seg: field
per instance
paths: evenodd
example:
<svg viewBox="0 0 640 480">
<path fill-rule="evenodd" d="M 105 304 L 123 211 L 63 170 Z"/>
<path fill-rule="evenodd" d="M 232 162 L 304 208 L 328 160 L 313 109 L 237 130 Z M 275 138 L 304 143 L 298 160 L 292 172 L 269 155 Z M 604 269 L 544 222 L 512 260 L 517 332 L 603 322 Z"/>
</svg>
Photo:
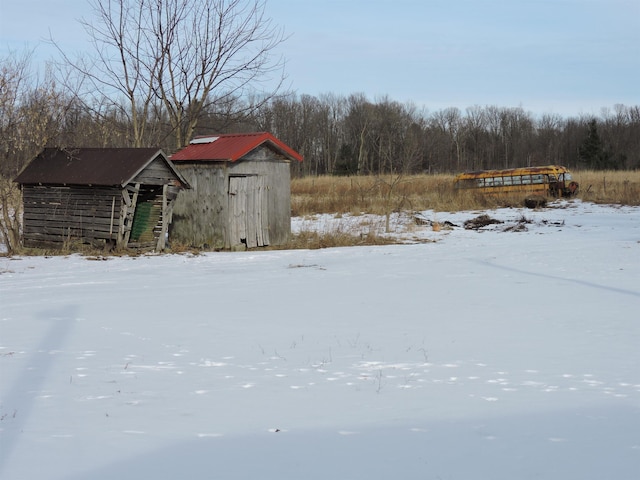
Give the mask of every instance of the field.
<svg viewBox="0 0 640 480">
<path fill-rule="evenodd" d="M 294 217 L 319 213 L 345 213 L 358 214 L 363 212 L 382 215 L 392 211 L 407 210 L 411 211 L 432 210 L 444 212 L 485 208 L 494 208 L 500 206 L 522 206 L 523 196 L 497 199 L 469 192 L 458 193 L 452 188 L 454 175 L 414 175 L 410 176 L 366 177 L 308 177 L 292 180 L 292 210 Z M 577 198 L 590 202 L 611 204 L 640 205 L 640 171 L 575 171 L 572 176 L 581 185 Z"/>
<path fill-rule="evenodd" d="M 392 232 L 389 224 L 391 216 L 408 215 L 426 210 L 434 212 L 428 222 L 435 223 L 435 228 L 439 228 L 438 218 L 444 218 L 446 213 L 507 207 L 519 208 L 523 206 L 524 195 L 493 197 L 470 191 L 456 191 L 453 187 L 454 175 L 414 175 L 379 177 L 368 176 L 352 177 L 308 177 L 292 180 L 292 213 L 295 217 L 315 219 L 317 215 L 332 215 L 336 218 L 331 222 L 331 228 L 296 229 L 290 243 L 283 248 L 318 248 L 366 245 L 381 245 L 395 243 L 400 240 Z M 600 204 L 640 205 L 640 171 L 579 171 L 572 174 L 581 186 L 577 199 Z M 352 217 L 361 217 L 358 221 Z M 344 216 L 350 217 L 341 221 Z"/>
<path fill-rule="evenodd" d="M 72 255 L 0 257 L 0 478 L 23 480 L 200 479 L 448 479 L 635 480 L 640 469 L 640 288 L 640 207 L 598 204 L 575 200 L 554 202 L 544 209 L 501 208 L 489 210 L 419 211 L 420 222 L 403 212 L 391 213 L 388 235 L 384 216 L 327 213 L 293 218 L 294 233 L 342 228 L 365 235 L 393 236 L 404 244 L 336 248 L 109 257 Z"/>
</svg>

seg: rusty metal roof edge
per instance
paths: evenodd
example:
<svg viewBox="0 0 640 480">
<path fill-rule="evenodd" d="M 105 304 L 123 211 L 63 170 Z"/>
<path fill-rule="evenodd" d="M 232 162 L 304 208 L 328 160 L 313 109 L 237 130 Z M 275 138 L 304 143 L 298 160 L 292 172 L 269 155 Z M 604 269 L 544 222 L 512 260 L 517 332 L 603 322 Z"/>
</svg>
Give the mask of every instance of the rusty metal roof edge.
<svg viewBox="0 0 640 480">
<path fill-rule="evenodd" d="M 228 162 L 233 163 L 240 160 L 251 151 L 263 145 L 267 146 L 276 152 L 282 155 L 288 160 L 292 160 L 303 161 L 303 156 L 292 148 L 269 132 L 265 131 L 260 132 L 240 133 L 232 133 L 213 135 L 199 136 L 194 138 L 211 138 L 212 142 L 203 142 L 202 145 L 223 139 L 238 138 L 243 138 L 246 140 L 236 148 L 224 152 L 230 156 L 223 158 L 175 158 L 176 163 L 223 162 Z M 171 156 L 172 162 L 174 156 L 178 156 L 186 150 L 190 149 L 195 143 L 191 143 Z"/>
<path fill-rule="evenodd" d="M 270 133 L 265 131 L 266 137 L 265 142 L 268 142 L 273 145 L 287 156 L 294 160 L 301 162 L 303 161 L 303 156 L 298 152 L 282 141 Z"/>
</svg>

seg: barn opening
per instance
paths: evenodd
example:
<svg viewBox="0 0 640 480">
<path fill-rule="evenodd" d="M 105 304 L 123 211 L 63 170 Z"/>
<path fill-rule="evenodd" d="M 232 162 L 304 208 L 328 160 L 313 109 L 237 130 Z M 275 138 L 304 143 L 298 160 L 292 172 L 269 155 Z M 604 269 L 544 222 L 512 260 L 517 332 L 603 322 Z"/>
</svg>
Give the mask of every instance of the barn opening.
<svg viewBox="0 0 640 480">
<path fill-rule="evenodd" d="M 163 186 L 150 186 L 141 186 L 138 195 L 130 235 L 130 242 L 138 246 L 153 244 L 158 235 L 162 225 Z"/>
</svg>

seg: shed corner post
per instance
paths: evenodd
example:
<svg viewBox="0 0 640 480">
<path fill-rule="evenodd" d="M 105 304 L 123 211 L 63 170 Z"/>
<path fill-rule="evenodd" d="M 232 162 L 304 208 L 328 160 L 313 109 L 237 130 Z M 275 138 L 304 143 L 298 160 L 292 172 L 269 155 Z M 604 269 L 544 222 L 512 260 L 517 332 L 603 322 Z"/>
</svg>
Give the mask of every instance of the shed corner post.
<svg viewBox="0 0 640 480">
<path fill-rule="evenodd" d="M 125 221 L 127 213 L 128 205 L 130 202 L 129 196 L 124 188 L 121 192 L 122 201 L 119 214 L 118 223 L 118 228 L 116 238 L 116 248 L 119 249 L 126 247 L 125 240 Z"/>
<path fill-rule="evenodd" d="M 169 219 L 168 217 L 169 213 L 167 197 L 168 185 L 164 183 L 162 194 L 162 201 L 161 224 L 161 230 L 159 235 L 157 244 L 156 249 L 158 251 L 164 251 L 166 247 L 166 238 L 168 231 L 168 227 Z"/>
</svg>

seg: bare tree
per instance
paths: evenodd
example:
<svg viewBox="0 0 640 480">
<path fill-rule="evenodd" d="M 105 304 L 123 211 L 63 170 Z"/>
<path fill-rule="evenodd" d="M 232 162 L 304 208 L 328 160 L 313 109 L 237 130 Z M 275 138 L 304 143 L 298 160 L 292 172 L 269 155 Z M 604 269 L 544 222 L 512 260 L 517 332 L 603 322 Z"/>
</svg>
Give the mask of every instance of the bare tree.
<svg viewBox="0 0 640 480">
<path fill-rule="evenodd" d="M 454 107 L 435 112 L 432 116 L 432 123 L 440 134 L 447 138 L 449 151 L 448 154 L 449 159 L 447 163 L 449 168 L 455 168 L 458 172 L 463 166 L 464 146 L 462 140 L 464 136 L 464 126 L 461 112 L 458 108 Z"/>
<path fill-rule="evenodd" d="M 265 16 L 265 2 L 260 0 L 91 0 L 95 19 L 82 21 L 91 42 L 93 52 L 89 59 L 72 60 L 62 52 L 66 61 L 85 81 L 87 103 L 104 104 L 104 98 L 108 98 L 127 113 L 132 131 L 132 145 L 138 146 L 158 140 L 149 138 L 149 125 L 161 110 L 168 120 L 176 149 L 189 142 L 202 114 L 216 103 L 229 103 L 229 98 L 238 98 L 265 84 L 272 86 L 262 97 L 267 98 L 280 88 L 283 78 L 281 59 L 272 60 L 273 51 L 285 39 L 281 30 L 273 26 L 271 20 Z"/>
<path fill-rule="evenodd" d="M 372 120 L 372 114 L 374 105 L 369 101 L 363 93 L 351 94 L 347 99 L 346 114 L 344 119 L 346 134 L 349 142 L 354 146 L 354 152 L 356 152 L 357 164 L 355 172 L 358 174 L 366 174 L 371 173 L 372 167 L 370 164 L 370 153 L 368 150 L 369 144 L 368 139 L 370 136 L 370 127 Z"/>
<path fill-rule="evenodd" d="M 48 71 L 42 79 L 38 79 L 31 71 L 31 55 L 27 53 L 21 56 L 12 55 L 0 60 L 0 240 L 10 253 L 19 249 L 20 239 L 22 205 L 20 192 L 13 180 L 22 168 L 49 143 L 58 143 L 58 127 L 65 115 L 69 105 L 67 97 L 57 89 L 56 85 Z"/>
<path fill-rule="evenodd" d="M 564 122 L 561 116 L 557 114 L 549 113 L 542 115 L 536 123 L 536 145 L 532 150 L 541 164 L 554 164 L 563 162 L 560 152 L 560 138 Z"/>
</svg>

